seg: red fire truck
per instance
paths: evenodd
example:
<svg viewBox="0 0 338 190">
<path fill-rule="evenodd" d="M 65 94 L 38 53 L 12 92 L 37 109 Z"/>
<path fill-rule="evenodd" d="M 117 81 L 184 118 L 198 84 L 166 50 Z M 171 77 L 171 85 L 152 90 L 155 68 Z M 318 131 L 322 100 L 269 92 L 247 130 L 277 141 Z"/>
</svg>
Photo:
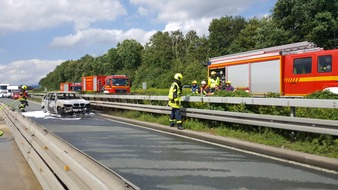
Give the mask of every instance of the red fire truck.
<svg viewBox="0 0 338 190">
<path fill-rule="evenodd" d="M 315 46 L 312 42 L 301 42 L 291 44 L 273 47 L 251 51 L 212 58 L 208 64 L 208 70 L 209 76 L 211 71 L 216 71 L 217 75 L 224 80 L 230 80 L 234 87 L 249 89 L 250 93 L 257 95 L 263 95 L 270 92 L 279 93 L 283 96 L 302 96 L 325 89 L 333 89 L 338 86 L 338 50 L 324 50 Z"/>
<path fill-rule="evenodd" d="M 131 83 L 129 79 L 126 75 L 110 75 L 112 76 L 107 76 L 105 79 L 104 93 L 115 94 L 123 94 L 130 93 L 130 89 Z"/>
<path fill-rule="evenodd" d="M 66 82 L 64 83 L 60 83 L 60 91 L 71 91 L 71 87 L 72 83 L 70 82 Z"/>
<path fill-rule="evenodd" d="M 87 92 L 98 92 L 102 91 L 104 87 L 105 81 L 106 76 L 85 76 L 83 77 L 82 78 L 82 91 Z"/>
<path fill-rule="evenodd" d="M 70 82 L 66 82 L 64 83 L 60 83 L 60 91 L 81 91 L 82 89 L 82 83 L 74 83 Z"/>
</svg>

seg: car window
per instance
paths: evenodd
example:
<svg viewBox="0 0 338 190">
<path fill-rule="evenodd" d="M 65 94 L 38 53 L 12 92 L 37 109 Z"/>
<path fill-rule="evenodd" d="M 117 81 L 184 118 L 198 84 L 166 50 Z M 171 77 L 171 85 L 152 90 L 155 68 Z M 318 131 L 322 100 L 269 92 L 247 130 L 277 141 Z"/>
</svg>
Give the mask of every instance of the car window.
<svg viewBox="0 0 338 190">
<path fill-rule="evenodd" d="M 50 100 L 50 98 L 51 94 L 49 93 L 45 95 L 46 97 L 45 98 L 46 100 Z"/>
<path fill-rule="evenodd" d="M 57 99 L 66 99 L 66 95 L 63 93 L 57 93 Z"/>
<path fill-rule="evenodd" d="M 57 99 L 79 99 L 76 95 L 75 93 L 57 93 Z"/>
<path fill-rule="evenodd" d="M 55 95 L 56 94 L 52 93 L 50 95 L 50 100 L 55 100 Z"/>
</svg>

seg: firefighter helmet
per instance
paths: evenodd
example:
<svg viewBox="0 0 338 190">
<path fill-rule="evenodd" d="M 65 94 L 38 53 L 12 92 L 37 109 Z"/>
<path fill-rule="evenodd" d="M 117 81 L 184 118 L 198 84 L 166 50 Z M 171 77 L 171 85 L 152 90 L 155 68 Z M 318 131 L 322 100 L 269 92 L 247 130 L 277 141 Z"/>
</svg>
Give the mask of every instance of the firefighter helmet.
<svg viewBox="0 0 338 190">
<path fill-rule="evenodd" d="M 197 81 L 195 80 L 191 82 L 193 83 L 191 84 L 197 84 Z"/>
<path fill-rule="evenodd" d="M 23 85 L 22 88 L 23 90 L 27 90 L 27 86 Z"/>
<path fill-rule="evenodd" d="M 202 81 L 201 83 L 202 85 L 206 85 L 206 81 Z"/>
<path fill-rule="evenodd" d="M 216 73 L 217 72 L 213 71 L 212 70 L 211 75 L 216 75 Z"/>
<path fill-rule="evenodd" d="M 174 77 L 174 79 L 175 79 L 179 81 L 181 81 L 183 79 L 183 75 L 180 73 L 176 73 Z"/>
<path fill-rule="evenodd" d="M 231 81 L 230 80 L 226 80 L 225 84 L 226 83 L 227 84 L 231 84 Z"/>
</svg>

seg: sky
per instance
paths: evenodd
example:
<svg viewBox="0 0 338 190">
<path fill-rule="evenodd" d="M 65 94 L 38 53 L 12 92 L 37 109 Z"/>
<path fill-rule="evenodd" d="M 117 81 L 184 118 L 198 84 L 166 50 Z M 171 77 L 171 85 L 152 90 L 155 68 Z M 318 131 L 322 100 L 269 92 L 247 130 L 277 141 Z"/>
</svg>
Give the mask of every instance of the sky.
<svg viewBox="0 0 338 190">
<path fill-rule="evenodd" d="M 277 0 L 160 0 L 0 0 L 0 15 L 0 83 L 8 83 L 12 85 L 37 85 L 41 79 L 54 70 L 56 66 L 67 60 L 77 60 L 87 54 L 95 57 L 105 54 L 110 48 L 115 48 L 117 43 L 127 39 L 134 39 L 143 45 L 149 41 L 149 37 L 158 31 L 169 31 L 181 30 L 184 34 L 191 30 L 195 30 L 199 36 L 209 36 L 208 27 L 212 19 L 219 18 L 223 16 L 241 16 L 248 19 L 255 17 L 260 18 L 268 16 Z"/>
</svg>

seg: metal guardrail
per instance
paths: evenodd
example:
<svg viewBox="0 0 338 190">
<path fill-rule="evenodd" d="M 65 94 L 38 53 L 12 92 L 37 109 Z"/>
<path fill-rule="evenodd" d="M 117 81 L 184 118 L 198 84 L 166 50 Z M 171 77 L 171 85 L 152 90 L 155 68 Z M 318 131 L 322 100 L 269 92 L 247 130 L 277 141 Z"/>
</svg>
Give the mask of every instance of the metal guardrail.
<svg viewBox="0 0 338 190">
<path fill-rule="evenodd" d="M 208 103 L 231 104 L 238 104 L 255 105 L 272 106 L 295 107 L 321 108 L 331 108 L 335 109 L 338 108 L 338 100 L 328 99 L 309 99 L 287 98 L 254 98 L 232 97 L 223 97 L 201 96 L 184 96 L 180 99 L 184 102 L 204 102 Z M 108 99 L 131 100 L 140 100 L 161 101 L 168 101 L 168 96 L 158 96 L 136 95 L 108 95 L 86 94 L 81 94 L 80 96 L 87 99 L 91 99 L 100 100 Z M 40 97 L 46 94 L 37 93 L 32 95 L 35 96 Z"/>
<path fill-rule="evenodd" d="M 1 112 L 16 141 L 21 151 L 41 185 L 43 189 L 79 189 L 83 190 L 88 189 L 123 189 L 128 190 L 139 189 L 139 188 L 116 173 L 100 164 L 96 161 L 47 130 L 21 115 L 21 114 L 11 110 L 5 106 Z"/>
<path fill-rule="evenodd" d="M 303 118 L 298 118 L 282 116 L 256 114 L 242 113 L 222 111 L 210 110 L 195 109 L 189 108 L 182 108 L 182 115 L 185 116 L 194 118 L 210 120 L 242 124 L 249 125 L 262 126 L 272 128 L 286 129 L 287 130 L 308 132 L 313 133 L 326 134 L 338 136 L 338 121 L 332 120 L 315 119 Z M 117 102 L 97 101 L 91 101 L 91 105 L 96 106 L 102 107 L 106 107 L 139 111 L 155 113 L 164 114 L 170 114 L 172 108 L 165 106 L 157 106 L 140 104 L 122 103 Z"/>
<path fill-rule="evenodd" d="M 184 102 L 204 102 L 209 103 L 232 104 L 238 104 L 257 105 L 274 106 L 297 107 L 322 108 L 338 108 L 338 100 L 310 99 L 302 99 L 280 98 L 253 98 L 231 97 L 222 97 L 200 96 L 184 96 L 180 99 Z M 85 94 L 81 94 L 81 97 L 91 99 L 109 99 L 132 100 L 140 100 L 163 101 L 168 101 L 168 96 L 156 96 L 134 95 L 105 95 Z"/>
<path fill-rule="evenodd" d="M 321 108 L 328 108 L 335 109 L 338 105 L 338 100 L 308 99 L 273 98 L 251 98 L 229 97 L 217 97 L 195 96 L 183 96 L 181 100 L 189 102 L 203 102 L 225 104 L 243 104 L 252 105 L 275 106 L 286 106 L 291 108 L 291 117 L 244 113 L 209 110 L 186 108 L 188 109 L 182 109 L 183 113 L 182 114 L 189 117 L 226 122 L 268 127 L 297 131 L 309 132 L 313 133 L 334 135 L 338 136 L 338 121 L 331 120 L 304 118 L 295 118 L 295 108 L 298 107 Z M 127 103 L 121 103 L 122 101 L 135 100 L 164 101 L 168 101 L 168 97 L 166 96 L 125 95 L 108 95 L 86 94 L 81 94 L 82 97 L 90 100 L 93 106 L 110 107 L 121 109 L 125 109 L 164 114 L 170 114 L 170 108 L 166 107 L 137 104 Z"/>
</svg>

